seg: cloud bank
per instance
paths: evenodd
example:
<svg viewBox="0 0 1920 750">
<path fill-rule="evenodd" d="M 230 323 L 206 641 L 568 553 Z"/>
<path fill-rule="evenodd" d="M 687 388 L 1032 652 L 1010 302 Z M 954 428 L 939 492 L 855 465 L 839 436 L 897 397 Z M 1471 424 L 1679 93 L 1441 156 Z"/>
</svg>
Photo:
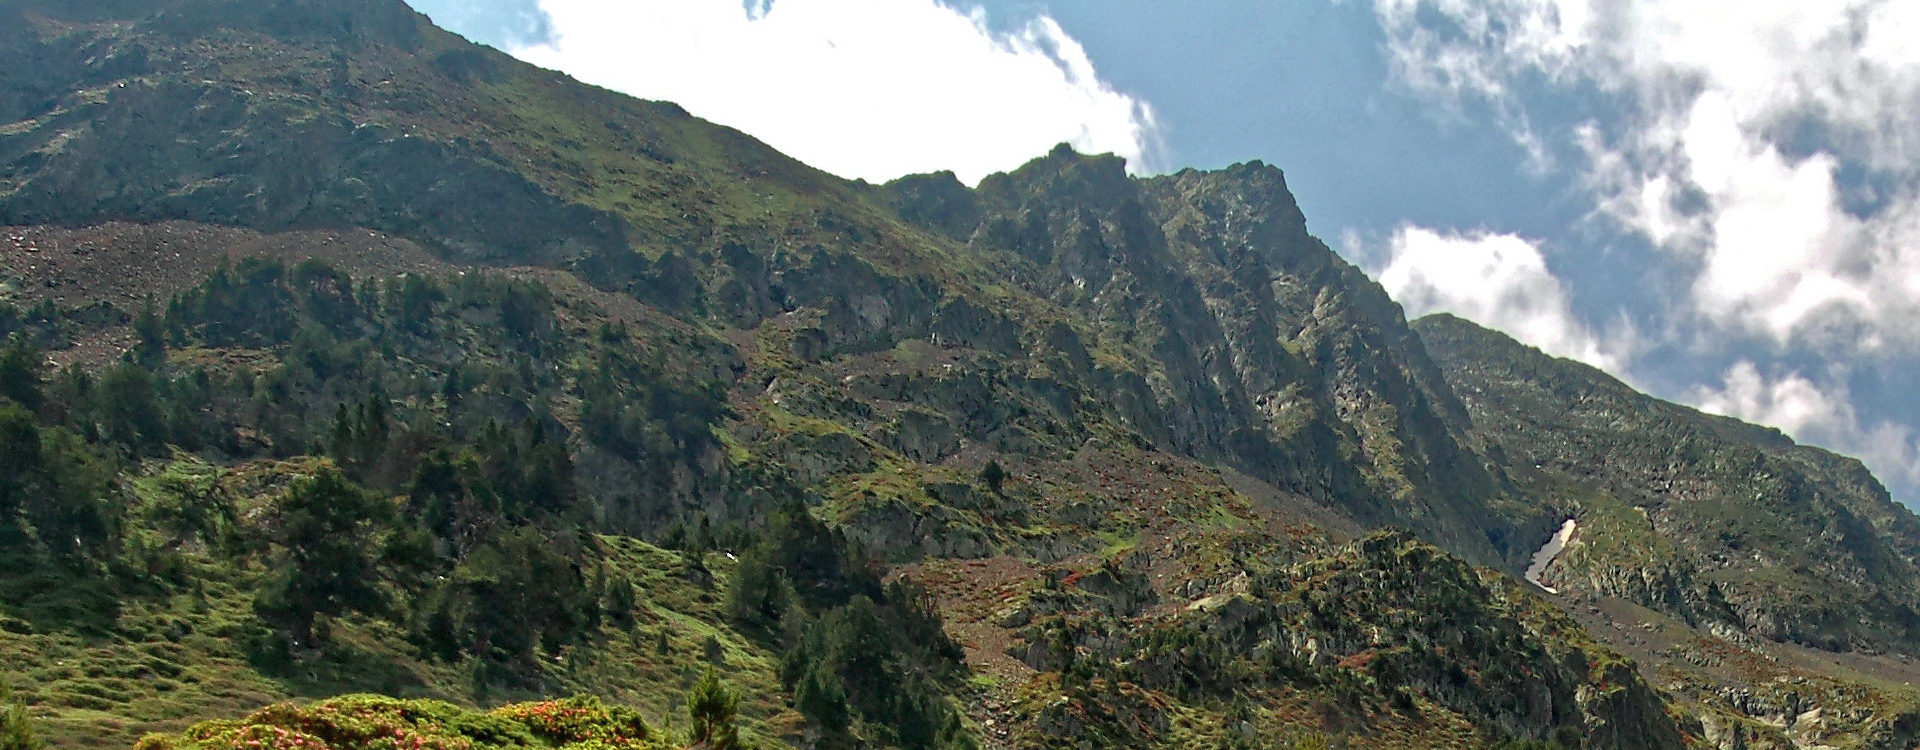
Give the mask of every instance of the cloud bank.
<svg viewBox="0 0 1920 750">
<path fill-rule="evenodd" d="M 1920 56 L 1920 4 L 1871 0 L 1813 3 L 1782 0 L 1742 3 L 1737 13 L 1713 4 L 1601 0 L 1375 0 L 1395 67 L 1406 85 L 1452 102 L 1471 98 L 1489 104 L 1522 143 L 1541 142 L 1523 89 L 1530 80 L 1566 89 L 1587 88 L 1610 98 L 1622 116 L 1580 123 L 1572 140 L 1584 157 L 1584 176 L 1602 214 L 1680 260 L 1694 273 L 1691 304 L 1709 322 L 1770 338 L 1776 344 L 1920 348 L 1920 331 L 1904 323 L 1920 310 Z"/>
<path fill-rule="evenodd" d="M 1639 0 L 1372 0 L 1387 39 L 1386 50 L 1400 86 L 1449 110 L 1489 115 L 1543 164 L 1570 172 L 1599 226 L 1652 248 L 1650 260 L 1679 280 L 1683 297 L 1657 313 L 1690 351 L 1737 364 L 1686 395 L 1705 407 L 1779 426 L 1801 438 L 1858 453 L 1884 478 L 1920 488 L 1911 427 L 1867 417 L 1880 411 L 1853 401 L 1844 367 L 1812 372 L 1806 362 L 1838 362 L 1850 367 L 1890 367 L 1920 351 L 1920 200 L 1920 44 L 1920 4 L 1901 0 L 1757 0 L 1737 5 Z"/>
<path fill-rule="evenodd" d="M 952 170 L 970 184 L 993 172 L 1011 169 L 1065 141 L 1083 152 L 1120 154 L 1136 172 L 1160 169 L 1159 127 L 1149 104 L 1116 90 L 1101 79 L 1083 47 L 1045 15 L 1007 32 L 992 30 L 983 9 L 964 12 L 932 0 L 719 0 L 538 0 L 550 31 L 548 42 L 509 50 L 522 59 L 642 98 L 674 101 L 701 117 L 746 131 L 804 162 L 843 176 L 879 181 L 911 173 Z"/>
<path fill-rule="evenodd" d="M 1385 265 L 1374 269 L 1374 275 L 1411 317 L 1446 311 L 1501 330 L 1552 355 L 1570 358 L 1616 372 L 1623 371 L 1630 348 L 1630 336 L 1604 340 L 1572 312 L 1564 284 L 1548 270 L 1539 246 L 1516 235 L 1485 232 L 1456 234 L 1409 226 L 1400 228 L 1390 240 Z"/>
</svg>

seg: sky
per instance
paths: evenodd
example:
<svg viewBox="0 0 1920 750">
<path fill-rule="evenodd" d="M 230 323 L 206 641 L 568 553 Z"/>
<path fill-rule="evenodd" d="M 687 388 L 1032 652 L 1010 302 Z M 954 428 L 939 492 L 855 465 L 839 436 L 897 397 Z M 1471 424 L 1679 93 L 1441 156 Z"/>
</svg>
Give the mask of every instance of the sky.
<svg viewBox="0 0 1920 750">
<path fill-rule="evenodd" d="M 1660 397 L 1779 428 L 1800 440 L 1859 457 L 1905 502 L 1920 495 L 1920 194 L 1920 44 L 1920 4 L 1909 0 L 1750 0 L 1737 5 L 1646 0 L 977 0 L 409 0 L 441 25 L 540 65 L 640 97 L 676 101 L 695 114 L 743 130 L 822 170 L 872 181 L 946 168 L 969 182 L 1019 165 L 1064 141 L 1085 152 L 1117 152 L 1141 175 L 1261 160 L 1283 168 L 1314 232 L 1381 282 L 1412 316 L 1453 311 L 1555 354 L 1585 361 Z"/>
</svg>

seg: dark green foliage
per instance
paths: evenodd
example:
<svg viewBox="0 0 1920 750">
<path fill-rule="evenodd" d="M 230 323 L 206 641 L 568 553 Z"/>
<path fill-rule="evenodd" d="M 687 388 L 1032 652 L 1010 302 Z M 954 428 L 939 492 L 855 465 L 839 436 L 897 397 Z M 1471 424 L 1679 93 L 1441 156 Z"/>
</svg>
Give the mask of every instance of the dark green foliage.
<svg viewBox="0 0 1920 750">
<path fill-rule="evenodd" d="M 135 342 L 128 354 L 131 358 L 149 366 L 158 365 L 164 361 L 166 354 L 166 346 L 164 322 L 150 301 L 141 310 L 135 318 L 133 326 Z"/>
<path fill-rule="evenodd" d="M 742 555 L 735 572 L 728 599 L 731 617 L 739 624 L 770 633 L 775 632 L 792 605 L 792 594 L 785 579 L 773 565 L 768 562 L 760 548 L 755 548 Z"/>
<path fill-rule="evenodd" d="M 555 549 L 557 541 L 529 527 L 492 537 L 478 546 L 446 576 L 446 583 L 422 593 L 417 604 L 422 638 L 429 650 L 450 658 L 462 653 L 510 666 L 531 667 L 531 661 L 543 650 L 553 650 L 578 638 L 588 623 L 590 610 L 598 610 L 597 592 L 591 591 L 575 560 Z"/>
<path fill-rule="evenodd" d="M 420 277 L 409 275 L 395 288 L 390 288 L 386 302 L 387 308 L 402 329 L 416 334 L 425 333 L 435 305 L 445 300 L 445 294 L 435 285 Z"/>
<path fill-rule="evenodd" d="M 73 319 L 78 311 L 64 311 L 50 298 L 23 310 L 10 303 L 0 302 L 0 336 L 11 338 L 18 337 L 29 343 L 40 346 L 53 346 L 67 342 L 72 331 L 80 326 Z"/>
<path fill-rule="evenodd" d="M 104 440 L 118 444 L 137 453 L 144 454 L 156 451 L 168 441 L 169 432 L 156 384 L 156 377 L 149 369 L 133 362 L 124 362 L 109 369 L 101 375 L 97 389 L 96 423 Z"/>
<path fill-rule="evenodd" d="M 116 516 L 107 496 L 112 474 L 104 460 L 90 447 L 64 428 L 41 428 L 29 413 L 16 406 L 0 406 L 0 536 L 30 535 L 56 557 L 70 562 L 85 557 L 110 557 Z"/>
<path fill-rule="evenodd" d="M 472 660 L 481 685 L 529 686 L 543 669 L 543 654 L 587 641 L 603 622 L 632 627 L 636 596 L 631 579 L 607 574 L 596 561 L 592 531 L 645 528 L 635 498 L 585 497 L 574 470 L 570 405 L 575 362 L 594 367 L 593 404 L 620 415 L 630 434 L 651 436 L 627 454 L 636 465 L 667 468 L 705 451 L 722 408 L 707 390 L 682 388 L 631 356 L 632 340 L 562 337 L 553 294 L 535 282 L 468 275 L 446 286 L 426 277 L 360 283 L 316 261 L 293 267 L 250 259 L 216 271 L 205 283 L 135 320 L 138 344 L 131 356 L 96 372 L 72 367 L 47 378 L 35 340 L 13 335 L 0 357 L 0 532 L 11 554 L 4 563 L 56 577 L 90 562 L 102 565 L 52 599 L 37 594 L 8 601 L 10 611 L 105 626 L 113 604 L 198 586 L 184 561 L 188 544 L 234 570 L 260 570 L 245 580 L 254 615 L 279 635 L 259 642 L 262 666 L 293 671 L 295 659 L 344 658 L 328 624 L 347 617 L 386 620 L 411 635 L 423 653 L 450 662 Z M 336 464 L 290 486 L 258 520 L 242 525 L 233 498 L 184 476 L 155 476 L 156 500 L 142 503 L 113 479 L 178 448 L 236 462 L 325 452 Z M 264 366 L 166 357 L 210 348 L 247 347 L 268 353 Z M 659 517 L 678 512 L 656 489 L 638 488 Z M 21 590 L 54 592 L 43 582 Z"/>
<path fill-rule="evenodd" d="M 31 415 L 16 406 L 0 407 L 0 519 L 12 519 L 38 483 L 46 478 L 45 461 L 41 453 L 41 436 L 39 427 Z"/>
<path fill-rule="evenodd" d="M 1003 485 L 1007 477 L 1007 473 L 997 460 L 990 460 L 980 473 L 980 478 L 993 492 L 998 493 L 1003 492 Z"/>
<path fill-rule="evenodd" d="M 295 644 L 311 643 L 316 618 L 354 612 L 376 612 L 384 605 L 373 554 L 376 525 L 387 518 L 391 508 L 335 471 L 327 470 L 317 476 L 295 482 L 279 504 L 273 569 L 255 605 L 262 618 L 286 628 Z"/>
<path fill-rule="evenodd" d="M 775 638 L 785 651 L 780 674 L 796 709 L 830 736 L 844 737 L 855 717 L 891 732 L 893 742 L 908 749 L 951 747 L 961 737 L 959 717 L 944 695 L 961 671 L 961 650 L 942 630 L 937 609 L 926 591 L 903 579 L 882 587 L 876 568 L 862 558 L 841 535 L 816 521 L 802 507 L 790 506 L 772 515 L 757 542 L 742 555 L 729 596 L 729 610 L 737 622 Z"/>
<path fill-rule="evenodd" d="M 580 421 L 582 437 L 612 454 L 641 466 L 652 463 L 688 463 L 719 449 L 712 427 L 723 417 L 724 396 L 712 383 L 695 389 L 662 377 L 657 368 L 638 362 L 631 352 L 611 347 L 597 351 L 589 372 L 582 373 L 580 385 Z M 665 475 L 653 474 L 646 478 L 655 485 L 641 488 L 652 492 L 667 492 Z"/>
<path fill-rule="evenodd" d="M 0 750 L 41 750 L 45 745 L 36 732 L 25 706 L 14 700 L 11 689 L 4 681 L 0 681 Z"/>
<path fill-rule="evenodd" d="M 737 723 L 740 699 L 738 695 L 721 683 L 713 671 L 709 670 L 688 694 L 686 701 L 691 730 L 690 737 L 693 743 L 715 750 L 742 750 L 745 746 L 739 738 Z"/>
<path fill-rule="evenodd" d="M 4 349 L 0 349 L 0 399 L 10 400 L 30 410 L 36 410 L 41 406 L 44 362 L 40 352 L 24 336 L 16 335 L 9 336 Z"/>
<path fill-rule="evenodd" d="M 881 595 L 880 575 L 876 566 L 854 550 L 844 536 L 815 519 L 803 506 L 788 506 L 773 514 L 761 536 L 756 550 L 765 564 L 781 572 L 800 600 L 809 608 L 823 608 L 844 605 L 856 596 L 877 597 Z"/>
<path fill-rule="evenodd" d="M 169 304 L 168 319 L 169 328 L 177 330 L 191 326 L 195 337 L 209 345 L 262 347 L 286 340 L 297 326 L 295 315 L 297 308 L 286 284 L 286 269 L 279 264 L 249 257 L 232 268 L 222 267 L 200 286 Z"/>
</svg>

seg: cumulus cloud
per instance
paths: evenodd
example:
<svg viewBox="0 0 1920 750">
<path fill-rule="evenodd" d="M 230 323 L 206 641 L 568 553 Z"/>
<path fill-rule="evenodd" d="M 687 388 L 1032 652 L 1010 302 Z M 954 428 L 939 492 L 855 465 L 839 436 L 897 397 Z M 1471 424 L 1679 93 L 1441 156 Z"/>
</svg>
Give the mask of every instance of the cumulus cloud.
<svg viewBox="0 0 1920 750">
<path fill-rule="evenodd" d="M 1532 84 L 1592 90 L 1613 98 L 1622 114 L 1572 129 L 1600 213 L 1654 243 L 1693 273 L 1692 311 L 1714 324 L 1790 345 L 1920 348 L 1920 331 L 1910 325 L 1920 280 L 1920 52 L 1920 4 L 1879 0 L 1813 3 L 1779 0 L 1742 3 L 1735 13 L 1717 4 L 1622 0 L 1374 0 L 1396 69 L 1405 85 L 1445 100 L 1489 103 L 1522 144 L 1539 143 L 1521 87 Z"/>
<path fill-rule="evenodd" d="M 1802 439 L 1823 445 L 1859 458 L 1896 486 L 1912 487 L 1920 484 L 1920 438 L 1912 428 L 1889 421 L 1864 420 L 1852 403 L 1849 392 L 1836 371 L 1820 382 L 1799 373 L 1788 371 L 1768 376 L 1753 361 L 1741 360 L 1726 371 L 1716 385 L 1697 387 L 1691 397 L 1703 410 L 1748 421 L 1775 426 Z"/>
<path fill-rule="evenodd" d="M 549 25 L 549 42 L 511 49 L 516 56 L 631 95 L 677 102 L 699 116 L 740 129 L 801 160 L 842 176 L 884 180 L 910 173 L 951 169 L 970 183 L 994 171 L 1008 170 L 1064 141 L 1085 152 L 1120 154 L 1137 172 L 1160 168 L 1159 128 L 1150 105 L 1103 82 L 1083 47 L 1050 18 L 1041 16 L 1010 31 L 995 31 L 981 8 L 965 12 L 933 0 L 606 0 L 538 0 Z"/>
<path fill-rule="evenodd" d="M 1548 268 L 1539 246 L 1517 235 L 1486 232 L 1459 234 L 1408 226 L 1395 231 L 1387 249 L 1385 265 L 1374 269 L 1378 280 L 1412 317 L 1446 311 L 1495 328 L 1548 353 L 1575 359 L 1615 372 L 1623 370 L 1631 349 L 1631 336 L 1601 337 L 1572 312 L 1565 286 Z"/>
</svg>

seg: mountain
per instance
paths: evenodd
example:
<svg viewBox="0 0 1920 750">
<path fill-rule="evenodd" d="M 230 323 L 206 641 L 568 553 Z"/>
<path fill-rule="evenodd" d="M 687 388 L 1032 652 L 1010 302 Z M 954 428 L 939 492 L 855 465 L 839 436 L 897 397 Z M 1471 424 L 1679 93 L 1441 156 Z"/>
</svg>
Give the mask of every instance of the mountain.
<svg viewBox="0 0 1920 750">
<path fill-rule="evenodd" d="M 1557 569 L 1561 579 L 1582 578 L 1583 587 L 1696 622 L 1829 649 L 1912 648 L 1920 631 L 1920 590 L 1910 585 L 1920 578 L 1920 520 L 1897 503 L 1858 461 L 1794 443 L 1778 432 L 1655 400 L 1588 366 L 1550 358 L 1459 318 L 1439 316 L 1418 321 L 1417 328 L 1466 402 L 1478 429 L 1516 465 L 1533 467 L 1519 476 L 1532 494 L 1581 522 L 1608 543 L 1584 545 Z"/>
<path fill-rule="evenodd" d="M 0 655 L 42 732 L 72 746 L 207 747 L 292 732 L 347 748 L 369 742 L 338 706 L 366 706 L 366 720 L 439 742 L 541 747 L 587 739 L 542 732 L 522 713 L 571 692 L 638 709 L 577 708 L 608 744 L 691 740 L 724 725 L 757 745 L 937 747 L 1271 746 L 1665 748 L 1807 742 L 1892 748 L 1920 731 L 1908 670 L 1913 520 L 1855 465 L 1748 426 L 1689 413 L 1459 321 L 1408 321 L 1381 288 L 1311 235 L 1279 169 L 1258 163 L 1137 180 L 1118 159 L 1058 149 L 971 189 L 944 173 L 874 185 L 837 179 L 679 109 L 586 86 L 444 33 L 397 0 L 12 1 L 0 5 L 0 335 L 0 454 Z M 1514 578 L 1567 516 L 1582 526 L 1549 571 L 1554 599 Z"/>
<path fill-rule="evenodd" d="M 1904 690 L 1875 695 L 1887 682 L 1910 686 L 1916 607 L 1920 525 L 1857 460 L 1794 443 L 1781 433 L 1653 399 L 1587 365 L 1551 357 L 1463 319 L 1442 315 L 1419 319 L 1414 326 L 1467 406 L 1481 438 L 1505 455 L 1524 494 L 1579 523 L 1579 539 L 1552 567 L 1552 583 L 1606 608 L 1613 621 L 1640 625 L 1651 637 L 1623 649 L 1690 674 L 1676 683 L 1677 693 L 1735 708 L 1732 713 L 1769 714 L 1788 726 L 1817 702 L 1895 705 L 1878 716 L 1859 714 L 1827 724 L 1883 722 L 1881 747 L 1904 743 L 1913 705 Z M 1710 633 L 1694 643 L 1674 642 L 1659 635 L 1664 631 Z M 1834 673 L 1861 684 L 1838 687 Z"/>
</svg>

